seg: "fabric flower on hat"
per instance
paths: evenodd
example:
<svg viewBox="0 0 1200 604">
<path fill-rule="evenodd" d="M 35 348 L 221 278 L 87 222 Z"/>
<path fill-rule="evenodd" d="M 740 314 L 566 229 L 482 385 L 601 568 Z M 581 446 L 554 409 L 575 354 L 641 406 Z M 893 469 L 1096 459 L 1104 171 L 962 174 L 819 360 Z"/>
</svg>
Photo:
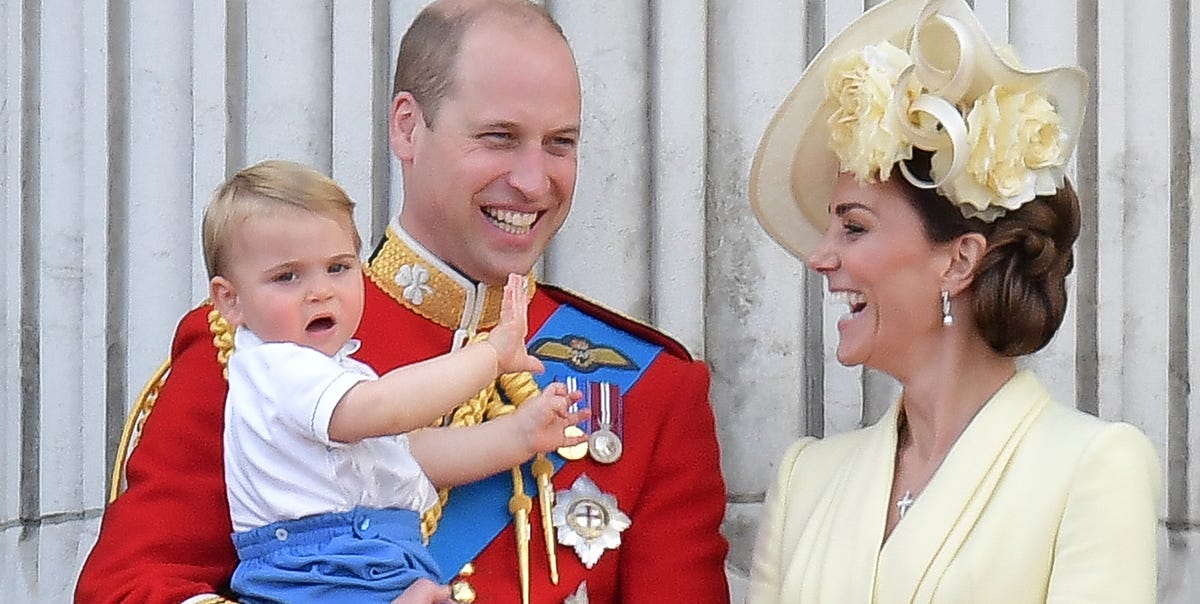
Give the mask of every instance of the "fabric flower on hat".
<svg viewBox="0 0 1200 604">
<path fill-rule="evenodd" d="M 1045 98 L 1033 92 L 1013 92 L 994 85 L 988 92 L 976 100 L 967 115 L 967 160 L 965 169 L 949 178 L 941 189 L 942 194 L 956 202 L 967 218 L 977 217 L 989 222 L 1039 195 L 1053 194 L 1062 184 L 1065 157 L 1060 116 Z M 940 178 L 949 169 L 950 159 L 944 151 L 933 155 L 931 169 L 933 177 Z"/>
<path fill-rule="evenodd" d="M 1026 72 L 1011 47 L 991 47 L 968 7 L 930 1 L 908 38 L 906 50 L 885 40 L 833 58 L 825 77 L 830 148 L 837 157 L 841 171 L 852 172 L 860 182 L 888 180 L 895 166 L 913 186 L 936 190 L 960 209 L 964 216 L 990 222 L 1040 195 L 1053 194 L 1063 183 L 1063 171 L 1079 126 L 1080 108 L 1068 96 L 1070 124 L 1066 124 L 1052 93 L 1072 83 L 1067 79 L 1050 81 L 1051 72 Z M 929 180 L 910 172 L 906 165 L 915 147 L 932 153 Z M 954 18 L 940 13 L 942 9 L 962 12 Z M 1079 71 L 1080 90 L 1086 85 Z"/>
<path fill-rule="evenodd" d="M 905 139 L 899 120 L 907 118 L 895 108 L 892 99 L 900 74 L 912 63 L 908 53 L 885 41 L 848 54 L 835 61 L 827 77 L 828 97 L 836 107 L 828 119 L 831 147 L 837 156 L 843 170 L 853 172 L 862 182 L 873 179 L 888 180 L 895 163 L 912 158 L 912 144 Z M 910 78 L 910 100 L 919 92 L 919 86 Z"/>
</svg>

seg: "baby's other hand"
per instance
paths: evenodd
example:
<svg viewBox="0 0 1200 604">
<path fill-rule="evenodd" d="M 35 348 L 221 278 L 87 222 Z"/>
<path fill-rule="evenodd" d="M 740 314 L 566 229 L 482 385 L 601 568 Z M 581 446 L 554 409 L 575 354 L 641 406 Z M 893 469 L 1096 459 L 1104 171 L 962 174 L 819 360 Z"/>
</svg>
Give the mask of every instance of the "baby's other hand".
<svg viewBox="0 0 1200 604">
<path fill-rule="evenodd" d="M 514 274 L 510 274 L 504 289 L 499 324 L 490 332 L 487 341 L 496 351 L 498 369 L 500 374 L 524 371 L 539 373 L 545 369 L 540 360 L 528 354 L 525 345 L 525 340 L 528 328 L 527 310 L 528 300 L 524 277 Z"/>
<path fill-rule="evenodd" d="M 520 423 L 520 429 L 525 436 L 530 456 L 539 453 L 547 453 L 562 447 L 572 446 L 587 441 L 586 435 L 572 437 L 563 434 L 568 426 L 576 425 L 590 417 L 590 409 L 583 409 L 572 412 L 570 406 L 582 399 L 582 393 L 575 391 L 568 391 L 565 385 L 556 382 L 551 384 L 539 395 L 528 400 L 520 406 L 515 415 Z"/>
</svg>

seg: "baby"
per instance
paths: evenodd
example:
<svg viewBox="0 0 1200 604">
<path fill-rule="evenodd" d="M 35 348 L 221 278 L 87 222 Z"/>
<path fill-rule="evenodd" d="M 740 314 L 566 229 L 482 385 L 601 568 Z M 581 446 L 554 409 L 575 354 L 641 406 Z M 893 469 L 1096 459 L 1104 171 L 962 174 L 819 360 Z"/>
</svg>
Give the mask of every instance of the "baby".
<svg viewBox="0 0 1200 604">
<path fill-rule="evenodd" d="M 239 564 L 230 584 L 242 602 L 390 602 L 418 579 L 437 579 L 437 565 L 422 544 L 419 516 L 437 501 L 437 489 L 467 483 L 518 465 L 538 453 L 584 442 L 584 437 L 565 437 L 564 429 L 585 419 L 588 412 L 569 412 L 580 396 L 555 383 L 513 413 L 470 428 L 425 428 L 487 386 L 501 374 L 544 369 L 525 349 L 527 296 L 523 277 L 511 274 L 504 291 L 500 322 L 483 341 L 468 344 L 454 352 L 379 375 L 352 356 L 365 299 L 359 237 L 352 216 L 353 203 L 336 183 L 311 168 L 291 162 L 266 161 L 241 170 L 219 188 L 204 215 L 203 244 L 213 305 L 235 329 L 235 349 L 229 360 L 224 440 L 225 478 Z"/>
</svg>

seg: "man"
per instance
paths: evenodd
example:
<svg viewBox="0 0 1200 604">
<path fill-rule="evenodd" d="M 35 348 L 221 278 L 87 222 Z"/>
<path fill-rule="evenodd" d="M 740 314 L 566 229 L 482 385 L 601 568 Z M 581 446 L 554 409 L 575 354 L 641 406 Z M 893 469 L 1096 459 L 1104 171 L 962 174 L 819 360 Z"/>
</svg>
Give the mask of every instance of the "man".
<svg viewBox="0 0 1200 604">
<path fill-rule="evenodd" d="M 548 366 L 540 381 L 556 379 L 578 387 L 594 415 L 583 428 L 592 436 L 588 451 L 567 451 L 515 472 L 456 489 L 426 519 L 430 548 L 457 596 L 465 601 L 504 602 L 726 602 L 729 596 L 722 564 L 728 547 L 718 531 L 725 506 L 706 367 L 669 338 L 566 292 L 538 283 L 529 308 L 530 350 Z M 419 15 L 401 42 L 390 122 L 391 148 L 401 163 L 405 194 L 403 209 L 369 264 L 359 357 L 380 372 L 443 353 L 496 324 L 501 287 L 508 272 L 528 273 L 568 214 L 575 185 L 580 96 L 577 68 L 561 30 L 544 10 L 523 0 L 438 0 Z M 184 316 L 172 347 L 172 368 L 127 467 L 128 490 L 107 509 L 98 541 L 83 570 L 76 593 L 77 602 L 217 602 L 226 591 L 235 560 L 220 458 L 225 384 L 221 377 L 229 333 L 207 304 Z M 487 419 L 527 396 L 530 384 L 503 380 L 465 405 L 448 422 L 457 426 Z M 556 501 L 543 506 L 532 472 L 549 478 L 541 493 L 557 492 Z"/>
</svg>

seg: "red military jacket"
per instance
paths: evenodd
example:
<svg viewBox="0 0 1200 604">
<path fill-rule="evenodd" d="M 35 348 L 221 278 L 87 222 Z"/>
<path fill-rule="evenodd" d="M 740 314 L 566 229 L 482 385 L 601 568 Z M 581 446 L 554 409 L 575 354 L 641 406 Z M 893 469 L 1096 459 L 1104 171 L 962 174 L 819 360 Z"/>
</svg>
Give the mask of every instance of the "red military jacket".
<svg viewBox="0 0 1200 604">
<path fill-rule="evenodd" d="M 533 499 L 529 548 L 530 602 L 557 604 L 586 591 L 588 604 L 650 602 L 722 603 L 730 600 L 723 566 L 728 544 L 718 531 L 726 503 L 714 419 L 708 402 L 709 370 L 677 343 L 650 328 L 558 289 L 539 284 L 528 308 L 532 349 L 542 325 L 564 308 L 611 329 L 615 333 L 661 349 L 621 399 L 622 456 L 615 463 L 601 464 L 588 457 L 566 462 L 553 478 L 554 489 L 568 492 L 584 474 L 631 520 L 615 549 L 602 549 L 590 570 L 571 546 L 555 545 L 560 581 L 552 585 L 536 495 Z M 75 596 L 78 603 L 177 603 L 200 594 L 225 594 L 236 562 L 222 467 L 222 425 L 226 386 L 209 323 L 210 305 L 192 311 L 181 320 L 172 347 L 172 368 L 126 467 L 128 489 L 106 509 L 98 540 L 81 573 Z M 498 318 L 500 290 L 471 283 L 398 232 L 391 230 L 367 271 L 364 316 L 357 336 L 362 345 L 356 356 L 380 373 L 450 351 L 454 339 L 479 328 L 491 328 Z M 479 552 L 452 552 L 473 562 L 471 575 L 455 578 L 468 583 L 480 602 L 520 602 L 516 541 L 511 521 Z M 509 490 L 470 503 L 508 511 Z M 446 513 L 465 502 L 461 490 L 451 490 Z M 575 344 L 563 338 L 542 340 L 557 344 L 543 350 L 562 351 Z M 621 353 L 604 341 L 584 341 L 583 347 Z M 435 554 L 448 548 L 436 532 L 430 542 Z"/>
</svg>

